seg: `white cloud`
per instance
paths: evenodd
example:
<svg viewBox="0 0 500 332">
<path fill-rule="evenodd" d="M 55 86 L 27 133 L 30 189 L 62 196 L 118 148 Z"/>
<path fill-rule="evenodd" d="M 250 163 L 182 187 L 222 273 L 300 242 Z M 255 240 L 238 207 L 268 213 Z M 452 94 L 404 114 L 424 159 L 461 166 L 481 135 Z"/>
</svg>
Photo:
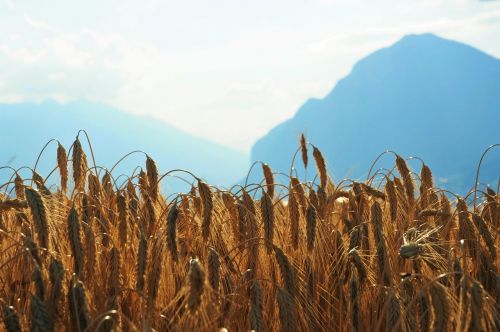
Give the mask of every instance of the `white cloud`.
<svg viewBox="0 0 500 332">
<path fill-rule="evenodd" d="M 310 97 L 323 97 L 338 79 L 347 74 L 355 61 L 372 51 L 396 41 L 404 34 L 429 31 L 470 43 L 495 55 L 500 53 L 500 23 L 500 6 L 495 3 L 481 3 L 458 0 L 392 1 L 371 2 L 335 0 L 324 0 L 316 2 L 286 1 L 268 2 L 257 0 L 251 4 L 198 2 L 197 6 L 150 1 L 144 4 L 112 1 L 105 5 L 98 0 L 74 7 L 61 3 L 56 7 L 33 2 L 28 3 L 4 1 L 4 10 L 0 14 L 0 32 L 5 38 L 0 41 L 0 101 L 38 100 L 50 97 L 65 100 L 84 98 L 103 101 L 132 112 L 154 115 L 192 133 L 247 150 L 251 143 L 277 123 L 293 115 L 297 108 Z"/>
<path fill-rule="evenodd" d="M 40 30 L 47 31 L 53 33 L 57 33 L 61 32 L 58 29 L 51 25 L 44 22 L 33 19 L 30 15 L 25 12 L 23 14 L 24 21 L 30 26 L 35 29 Z"/>
<path fill-rule="evenodd" d="M 16 8 L 15 7 L 15 6 L 12 0 L 3 0 L 3 2 L 7 8 L 12 9 Z"/>
</svg>

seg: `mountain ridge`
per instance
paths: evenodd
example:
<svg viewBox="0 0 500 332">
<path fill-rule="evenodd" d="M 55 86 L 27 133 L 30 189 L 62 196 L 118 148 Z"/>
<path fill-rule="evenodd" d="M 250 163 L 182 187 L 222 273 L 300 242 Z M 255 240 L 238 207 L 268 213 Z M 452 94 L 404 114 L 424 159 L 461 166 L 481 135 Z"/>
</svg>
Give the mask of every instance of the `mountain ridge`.
<svg viewBox="0 0 500 332">
<path fill-rule="evenodd" d="M 473 171 L 473 165 L 468 160 L 478 161 L 480 155 L 488 145 L 500 142 L 500 136 L 492 123 L 499 121 L 500 95 L 500 60 L 470 46 L 430 34 L 405 36 L 394 44 L 371 53 L 356 63 L 350 73 L 339 81 L 325 97 L 309 99 L 302 105 L 293 117 L 276 126 L 254 144 L 251 154 L 251 161 L 260 160 L 267 162 L 278 172 L 287 171 L 296 145 L 286 146 L 284 142 L 298 142 L 299 135 L 304 132 L 310 141 L 321 149 L 332 167 L 333 174 L 338 178 L 363 176 L 379 153 L 386 150 L 393 150 L 405 156 L 418 155 L 438 173 L 436 179 L 443 178 L 451 188 L 462 190 L 471 184 L 460 180 Z M 493 171 L 485 171 L 493 179 L 500 174 Z M 462 141 L 463 149 L 452 146 Z M 494 154 L 494 163 L 500 164 L 500 159 Z M 441 156 L 449 157 L 449 162 L 443 162 Z M 469 133 L 467 141 L 460 132 Z M 470 131 L 470 126 L 484 129 Z M 442 146 L 439 150 L 434 142 L 439 142 Z M 466 156 L 461 160 L 459 152 Z M 389 162 L 381 165 L 390 167 Z M 295 165 L 300 172 L 300 165 Z"/>
<path fill-rule="evenodd" d="M 156 160 L 161 171 L 173 169 L 186 169 L 211 182 L 226 186 L 236 182 L 241 171 L 246 168 L 247 156 L 243 153 L 197 137 L 156 119 L 127 113 L 104 104 L 83 100 L 60 103 L 53 100 L 48 100 L 39 103 L 31 102 L 8 104 L 0 104 L 0 113 L 2 122 L 8 124 L 0 133 L 1 164 L 11 160 L 13 155 L 17 154 L 17 158 L 11 161 L 13 167 L 28 165 L 33 166 L 37 155 L 45 143 L 51 139 L 59 139 L 68 150 L 80 129 L 85 129 L 89 134 L 98 165 L 110 167 L 124 155 L 134 150 L 142 150 Z M 55 164 L 55 148 L 51 147 L 43 156 L 41 170 L 46 175 Z M 134 155 L 126 159 L 117 170 L 129 171 L 134 165 L 141 164 L 141 156 Z M 186 186 L 175 183 L 180 181 L 168 180 L 166 188 L 174 190 L 184 190 Z M 227 172 L 220 172 L 221 163 L 229 166 Z M 169 182 L 173 182 L 173 188 L 168 188 Z"/>
</svg>

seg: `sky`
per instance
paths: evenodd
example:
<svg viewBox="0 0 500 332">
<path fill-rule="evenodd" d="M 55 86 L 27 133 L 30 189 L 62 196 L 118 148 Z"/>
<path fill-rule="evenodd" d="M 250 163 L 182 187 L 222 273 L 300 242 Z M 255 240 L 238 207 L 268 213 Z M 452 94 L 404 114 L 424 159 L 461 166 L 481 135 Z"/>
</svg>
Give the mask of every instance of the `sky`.
<svg viewBox="0 0 500 332">
<path fill-rule="evenodd" d="M 496 57 L 500 57 L 500 1 L 458 0 L 378 0 L 374 1 L 346 0 L 205 0 L 162 1 L 96 0 L 77 1 L 33 0 L 0 0 L 0 102 L 42 101 L 49 98 L 64 101 L 87 99 L 105 103 L 130 112 L 154 117 L 195 135 L 247 152 L 258 138 L 264 135 L 274 126 L 292 116 L 309 97 L 322 98 L 332 89 L 337 81 L 348 74 L 355 62 L 379 48 L 388 46 L 407 34 L 429 32 L 472 45 Z"/>
</svg>

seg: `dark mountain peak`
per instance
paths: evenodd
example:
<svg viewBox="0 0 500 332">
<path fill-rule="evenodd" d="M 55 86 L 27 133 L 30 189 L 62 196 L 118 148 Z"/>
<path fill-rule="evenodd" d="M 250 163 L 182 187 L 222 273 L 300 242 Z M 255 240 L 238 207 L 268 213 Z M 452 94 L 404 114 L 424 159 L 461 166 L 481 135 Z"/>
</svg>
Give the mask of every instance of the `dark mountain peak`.
<svg viewBox="0 0 500 332">
<path fill-rule="evenodd" d="M 452 56 L 452 58 L 460 57 L 461 53 L 467 53 L 473 55 L 497 59 L 494 57 L 479 49 L 465 43 L 449 39 L 430 33 L 423 33 L 421 34 L 411 34 L 403 36 L 400 40 L 391 45 L 388 49 L 409 51 L 416 52 L 417 55 L 422 54 L 447 54 Z"/>
<path fill-rule="evenodd" d="M 449 40 L 432 33 L 422 33 L 418 34 L 414 33 L 416 34 L 409 34 L 402 37 L 396 44 L 409 43 L 407 44 L 418 43 L 432 43 L 441 42 L 445 41 L 448 42 L 457 43 L 456 42 Z"/>
<path fill-rule="evenodd" d="M 379 71 L 388 70 L 392 68 L 399 69 L 403 67 L 407 70 L 421 71 L 419 67 L 423 65 L 433 67 L 454 67 L 454 69 L 469 70 L 477 66 L 492 65 L 494 62 L 498 66 L 496 58 L 484 52 L 469 45 L 456 41 L 446 39 L 431 33 L 426 33 L 422 34 L 414 34 L 406 35 L 396 42 L 389 46 L 376 51 L 370 54 L 356 63 L 353 68 L 352 73 L 365 70 L 373 70 L 375 66 Z M 461 65 L 464 68 L 456 68 Z"/>
<path fill-rule="evenodd" d="M 495 124 L 500 121 L 500 95 L 497 90 L 500 85 L 500 60 L 470 46 L 431 34 L 408 35 L 390 46 L 376 51 L 357 62 L 350 74 L 338 82 L 335 87 L 325 98 L 308 100 L 299 110 L 293 118 L 277 126 L 255 144 L 252 150 L 252 160 L 262 160 L 277 168 L 278 172 L 287 170 L 295 148 L 290 142 L 296 142 L 301 132 L 305 132 L 311 142 L 322 149 L 332 166 L 332 173 L 339 178 L 362 176 L 378 153 L 387 150 L 394 150 L 402 155 L 422 157 L 436 172 L 436 178 L 442 177 L 448 184 L 449 188 L 463 189 L 461 181 L 466 178 L 474 178 L 468 172 L 473 173 L 479 156 L 488 145 L 500 142 L 500 136 Z"/>
<path fill-rule="evenodd" d="M 487 54 L 478 49 L 464 43 L 445 38 L 431 33 L 425 33 L 421 34 L 410 34 L 404 36 L 389 47 L 383 48 L 375 53 L 382 52 L 388 50 L 388 53 L 393 52 L 397 55 L 411 55 L 415 53 L 418 55 L 421 54 L 447 54 L 447 52 L 455 52 L 459 50 L 462 52 L 468 52 Z M 407 53 L 401 53 L 403 52 L 409 52 Z"/>
</svg>

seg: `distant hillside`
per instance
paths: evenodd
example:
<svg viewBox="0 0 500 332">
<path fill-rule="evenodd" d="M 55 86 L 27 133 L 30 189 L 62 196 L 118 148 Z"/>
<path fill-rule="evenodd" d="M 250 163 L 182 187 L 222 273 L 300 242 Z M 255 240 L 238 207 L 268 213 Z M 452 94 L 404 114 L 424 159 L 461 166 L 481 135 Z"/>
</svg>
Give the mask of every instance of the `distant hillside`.
<svg viewBox="0 0 500 332">
<path fill-rule="evenodd" d="M 324 98 L 308 100 L 291 119 L 278 125 L 256 143 L 252 149 L 251 160 L 261 160 L 269 163 L 275 171 L 288 171 L 292 155 L 301 132 L 305 132 L 308 139 L 322 150 L 329 163 L 329 168 L 336 178 L 365 176 L 373 160 L 384 150 L 393 150 L 404 156 L 418 156 L 431 166 L 437 185 L 460 191 L 470 188 L 481 153 L 491 144 L 500 142 L 500 60 L 464 44 L 444 39 L 431 34 L 406 36 L 392 46 L 376 51 L 358 62 L 347 77 L 339 81 L 333 90 Z M 486 158 L 481 178 L 483 182 L 497 182 L 500 175 L 500 151 L 494 151 Z M 393 166 L 393 159 L 387 156 L 378 166 Z M 418 171 L 420 163 L 412 163 Z M 300 162 L 295 164 L 301 172 Z"/>
<path fill-rule="evenodd" d="M 0 104 L 0 167 L 8 164 L 16 168 L 25 165 L 33 166 L 38 153 L 49 139 L 56 138 L 68 149 L 74 140 L 79 129 L 84 129 L 89 133 L 98 165 L 110 167 L 124 155 L 134 150 L 143 150 L 155 159 L 161 172 L 178 168 L 186 169 L 214 184 L 229 185 L 237 181 L 243 171 L 247 168 L 248 158 L 242 153 L 190 135 L 172 127 L 163 122 L 150 118 L 132 115 L 104 105 L 85 101 L 80 101 L 62 104 L 51 101 L 39 103 Z M 47 150 L 42 159 L 39 172 L 45 177 L 56 164 L 56 144 Z M 118 170 L 130 174 L 137 165 L 144 165 L 145 157 L 140 154 L 135 154 L 125 160 Z M 166 180 L 163 186 L 167 191 L 185 189 L 180 180 L 173 178 Z M 191 182 L 193 178 L 183 173 L 177 174 Z M 5 170 L 0 170 L 0 175 L 2 179 L 10 173 Z M 82 138 L 82 145 L 86 148 L 86 141 Z M 92 160 L 87 148 L 89 162 Z"/>
</svg>

